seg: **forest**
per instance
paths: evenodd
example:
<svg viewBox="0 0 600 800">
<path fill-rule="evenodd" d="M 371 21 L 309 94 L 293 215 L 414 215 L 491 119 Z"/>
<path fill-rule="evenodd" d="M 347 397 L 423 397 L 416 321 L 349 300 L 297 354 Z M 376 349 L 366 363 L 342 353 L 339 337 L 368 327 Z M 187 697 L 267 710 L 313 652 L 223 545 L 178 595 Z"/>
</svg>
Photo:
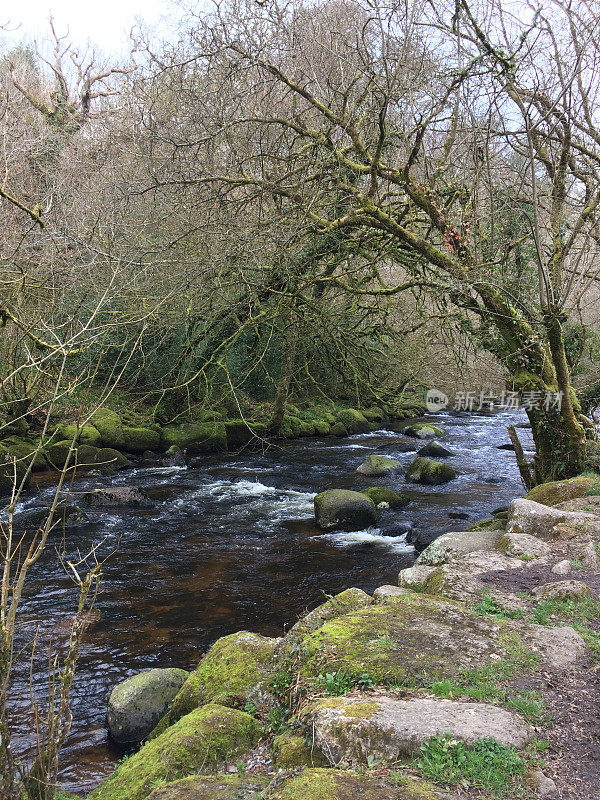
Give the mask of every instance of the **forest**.
<svg viewBox="0 0 600 800">
<path fill-rule="evenodd" d="M 0 27 L 0 510 L 0 799 L 65 799 L 62 755 L 77 720 L 72 701 L 79 661 L 101 608 L 104 574 L 128 537 L 77 540 L 79 498 L 111 490 L 114 505 L 150 505 L 138 483 L 122 484 L 131 470 L 211 469 L 220 457 L 248 459 L 243 477 L 256 481 L 258 458 L 284 459 L 297 440 L 344 448 L 383 428 L 417 440 L 444 437 L 444 417 L 429 418 L 431 393 L 443 395 L 442 412 L 493 412 L 499 396 L 522 415 L 500 420 L 510 488 L 496 498 L 507 535 L 564 541 L 567 535 L 540 533 L 539 512 L 513 510 L 516 494 L 579 519 L 552 517 L 552 526 L 573 525 L 592 562 L 576 552 L 503 551 L 502 558 L 549 558 L 591 570 L 585 592 L 585 613 L 568 592 L 556 614 L 586 645 L 600 652 L 595 495 L 600 494 L 600 446 L 596 416 L 600 403 L 600 19 L 596 0 L 220 0 L 178 5 L 176 29 L 167 36 L 140 22 L 120 60 L 79 45 L 50 18 L 43 41 L 8 42 Z M 275 711 L 239 682 L 212 694 L 190 678 L 161 722 L 134 741 L 160 755 L 160 741 L 202 708 L 247 715 L 231 748 L 242 755 L 266 735 L 291 736 L 284 719 L 302 719 L 319 685 L 335 697 L 384 685 L 404 686 L 397 673 L 342 660 L 330 669 L 313 663 L 311 615 L 277 663 Z M 307 787 L 258 786 L 161 790 L 163 783 L 201 772 L 187 749 L 184 768 L 136 784 L 118 771 L 89 796 L 96 800 L 217 800 L 265 798 L 313 800 Z M 50 642 L 22 627 L 46 613 L 34 594 L 53 583 L 57 568 L 70 585 L 70 622 Z M 467 596 L 445 593 L 488 622 L 532 615 L 535 625 L 556 624 L 547 608 L 503 604 L 480 585 Z M 433 781 L 433 789 L 372 788 L 374 800 L 438 798 L 443 779 L 430 764 L 449 757 L 442 734 L 420 757 L 418 772 Z M 522 797 L 519 766 L 497 785 L 463 777 L 464 798 Z M 367 530 L 403 496 L 397 481 L 368 490 Z M 323 495 L 355 486 L 321 479 L 311 487 L 319 529 L 334 529 Z M 462 473 L 436 460 L 405 482 L 436 486 Z M 17 673 L 29 684 L 31 737 L 21 736 L 24 717 L 15 707 Z M 379 477 L 399 466 L 384 449 L 356 472 Z M 339 784 L 314 800 L 370 797 L 369 786 Z M 399 573 L 416 597 L 445 595 L 439 574 L 413 585 Z M 498 646 L 511 677 L 523 665 L 505 641 Z M 319 773 L 354 757 L 332 756 L 319 739 L 326 762 L 309 761 Z M 223 654 L 207 633 L 208 656 L 221 664 L 251 656 Z M 445 697 L 500 701 L 501 692 L 474 697 L 463 685 Z M 477 485 L 477 499 L 496 532 L 494 506 Z M 597 775 L 575 795 L 580 800 L 597 797 Z M 402 571 L 440 565 L 421 556 Z M 438 442 L 421 455 L 451 457 Z M 337 753 L 332 720 L 322 738 Z M 373 769 L 388 758 L 378 751 L 364 762 Z M 376 641 L 393 640 L 382 618 Z M 344 523 L 362 531 L 355 507 Z M 481 468 L 487 476 L 496 470 L 493 452 Z M 24 514 L 43 494 L 42 512 Z M 213 707 L 214 697 L 244 697 Z M 435 545 L 418 533 L 415 548 Z M 549 500 L 548 486 L 568 487 Z"/>
</svg>

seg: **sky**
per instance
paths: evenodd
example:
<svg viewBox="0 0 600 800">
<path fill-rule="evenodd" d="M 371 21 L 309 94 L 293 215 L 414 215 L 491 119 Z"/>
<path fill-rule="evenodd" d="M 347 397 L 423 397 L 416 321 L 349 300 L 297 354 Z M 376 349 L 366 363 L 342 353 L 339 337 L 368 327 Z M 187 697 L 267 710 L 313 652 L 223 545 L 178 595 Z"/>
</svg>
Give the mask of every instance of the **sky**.
<svg viewBox="0 0 600 800">
<path fill-rule="evenodd" d="M 0 0 L 0 23 L 5 29 L 0 35 L 0 40 L 6 43 L 19 42 L 25 39 L 42 41 L 48 38 L 48 19 L 52 14 L 58 34 L 69 33 L 72 40 L 80 47 L 90 43 L 107 55 L 127 52 L 129 30 L 139 20 L 166 31 L 176 12 L 170 0 L 83 0 L 9 0 Z"/>
</svg>

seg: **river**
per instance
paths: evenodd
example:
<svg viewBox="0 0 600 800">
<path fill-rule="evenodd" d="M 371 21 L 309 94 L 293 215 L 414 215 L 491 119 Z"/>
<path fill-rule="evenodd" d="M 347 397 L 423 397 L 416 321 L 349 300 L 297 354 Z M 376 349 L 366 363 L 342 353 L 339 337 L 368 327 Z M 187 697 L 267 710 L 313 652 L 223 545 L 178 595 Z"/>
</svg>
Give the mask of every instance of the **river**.
<svg viewBox="0 0 600 800">
<path fill-rule="evenodd" d="M 136 671 L 155 666 L 194 667 L 207 647 L 219 637 L 243 629 L 277 636 L 302 613 L 347 587 L 356 586 L 370 592 L 383 583 L 396 583 L 398 571 L 412 563 L 417 555 L 401 531 L 404 526 L 429 537 L 453 530 L 462 530 L 524 492 L 512 452 L 497 448 L 508 440 L 505 426 L 526 421 L 517 411 L 497 415 L 455 414 L 449 412 L 434 415 L 448 432 L 444 442 L 456 454 L 448 460 L 459 472 L 457 479 L 436 488 L 405 484 L 402 469 L 385 478 L 365 478 L 354 471 L 366 456 L 374 452 L 397 458 L 406 468 L 424 442 L 414 441 L 414 452 L 401 452 L 394 441 L 399 435 L 386 429 L 345 439 L 301 439 L 270 447 L 267 451 L 196 458 L 186 468 L 137 468 L 111 475 L 86 475 L 72 484 L 70 500 L 75 503 L 80 493 L 104 486 L 142 486 L 154 498 L 150 507 L 96 508 L 87 510 L 90 522 L 67 530 L 67 557 L 102 541 L 101 553 L 112 553 L 104 565 L 101 593 L 97 601 L 98 620 L 88 630 L 72 695 L 73 727 L 62 758 L 61 786 L 72 791 L 87 792 L 109 773 L 123 753 L 108 740 L 103 720 L 111 687 Z M 78 594 L 51 547 L 32 572 L 22 606 L 18 644 L 26 644 L 37 630 L 40 657 L 49 640 L 62 640 Z M 359 532 L 326 534 L 315 528 L 312 499 L 317 491 L 338 487 L 360 489 L 375 485 L 390 486 L 411 495 L 407 508 L 382 512 L 380 526 Z M 21 657 L 11 691 L 18 735 L 15 749 L 27 748 L 33 741 L 33 725 L 28 698 L 29 660 Z M 42 482 L 20 506 L 25 514 L 48 501 L 52 488 Z M 34 658 L 34 684 L 43 688 L 48 662 Z"/>
</svg>

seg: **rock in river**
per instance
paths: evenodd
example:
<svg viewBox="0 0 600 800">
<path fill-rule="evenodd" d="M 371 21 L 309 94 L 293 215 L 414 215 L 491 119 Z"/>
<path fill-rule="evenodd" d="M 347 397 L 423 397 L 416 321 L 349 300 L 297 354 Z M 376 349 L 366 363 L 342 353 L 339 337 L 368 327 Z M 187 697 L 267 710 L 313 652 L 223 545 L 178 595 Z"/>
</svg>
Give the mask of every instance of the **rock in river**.
<svg viewBox="0 0 600 800">
<path fill-rule="evenodd" d="M 340 528 L 347 530 L 359 530 L 375 523 L 375 505 L 372 500 L 363 493 L 340 489 L 323 491 L 314 498 L 315 515 L 318 526 L 325 530 Z"/>
<path fill-rule="evenodd" d="M 420 483 L 428 485 L 438 485 L 449 481 L 456 477 L 457 473 L 455 469 L 447 464 L 427 458 L 417 457 L 410 465 L 406 473 L 405 477 L 407 481 L 415 483 Z"/>
<path fill-rule="evenodd" d="M 394 459 L 379 455 L 372 454 L 368 456 L 362 464 L 357 468 L 356 472 L 369 476 L 379 476 L 384 475 L 394 470 L 400 466 L 400 462 Z"/>
</svg>

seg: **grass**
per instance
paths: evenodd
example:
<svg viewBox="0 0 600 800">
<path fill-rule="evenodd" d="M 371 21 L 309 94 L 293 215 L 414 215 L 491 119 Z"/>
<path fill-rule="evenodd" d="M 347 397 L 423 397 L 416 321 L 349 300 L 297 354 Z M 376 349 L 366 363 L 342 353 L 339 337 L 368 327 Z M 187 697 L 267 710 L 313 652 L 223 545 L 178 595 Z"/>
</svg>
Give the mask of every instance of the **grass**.
<svg viewBox="0 0 600 800">
<path fill-rule="evenodd" d="M 550 626 L 568 623 L 581 635 L 585 643 L 595 658 L 600 658 L 600 632 L 594 628 L 600 623 L 600 600 L 594 597 L 582 597 L 584 598 L 556 599 L 543 601 L 538 604 L 531 614 L 531 621 L 541 625 Z"/>
<path fill-rule="evenodd" d="M 515 749 L 498 743 L 494 739 L 486 738 L 469 745 L 446 734 L 430 738 L 420 749 L 420 754 L 416 756 L 414 765 L 423 776 L 446 785 L 459 785 L 464 788 L 475 788 L 490 791 L 495 797 L 505 797 L 512 792 L 526 768 L 526 761 Z"/>
<path fill-rule="evenodd" d="M 367 672 L 357 676 L 340 669 L 340 671 L 322 674 L 318 676 L 316 683 L 316 687 L 326 695 L 331 696 L 341 696 L 351 691 L 356 687 L 362 690 L 373 688 L 375 684 Z"/>
<path fill-rule="evenodd" d="M 497 619 L 517 619 L 523 617 L 524 612 L 519 610 L 508 610 L 499 605 L 490 595 L 486 593 L 482 597 L 481 601 L 472 607 L 472 611 L 477 615 L 491 617 Z"/>
</svg>

